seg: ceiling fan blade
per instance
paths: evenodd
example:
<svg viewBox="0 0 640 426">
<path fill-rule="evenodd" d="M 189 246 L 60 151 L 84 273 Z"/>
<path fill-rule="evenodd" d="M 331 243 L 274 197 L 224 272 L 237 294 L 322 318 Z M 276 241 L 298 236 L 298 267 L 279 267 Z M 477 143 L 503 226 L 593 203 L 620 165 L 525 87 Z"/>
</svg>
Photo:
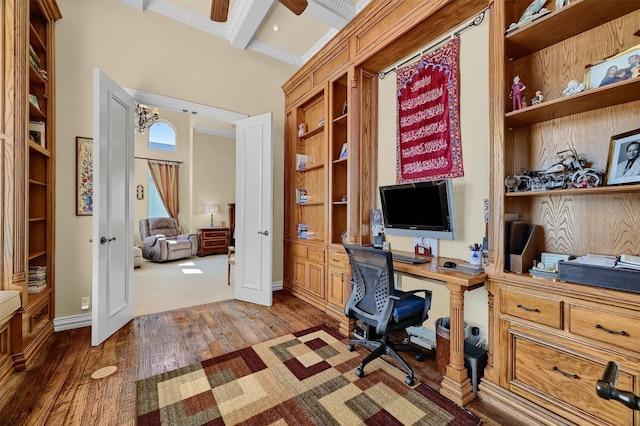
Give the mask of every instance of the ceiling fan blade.
<svg viewBox="0 0 640 426">
<path fill-rule="evenodd" d="M 280 3 L 291 11 L 296 15 L 299 15 L 303 13 L 303 12 L 306 8 L 308 4 L 307 0 L 279 0 Z"/>
<path fill-rule="evenodd" d="M 229 5 L 229 0 L 212 0 L 211 10 L 211 14 L 210 19 L 216 22 L 226 22 L 227 20 Z"/>
</svg>

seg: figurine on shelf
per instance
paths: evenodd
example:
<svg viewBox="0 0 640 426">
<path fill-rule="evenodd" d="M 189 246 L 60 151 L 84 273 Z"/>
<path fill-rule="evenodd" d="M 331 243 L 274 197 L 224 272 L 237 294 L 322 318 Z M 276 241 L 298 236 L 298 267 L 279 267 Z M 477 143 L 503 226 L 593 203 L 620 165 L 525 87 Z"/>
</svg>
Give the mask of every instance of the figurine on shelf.
<svg viewBox="0 0 640 426">
<path fill-rule="evenodd" d="M 544 97 L 541 91 L 539 90 L 535 92 L 535 95 L 536 96 L 532 97 L 531 102 L 532 105 L 537 105 L 541 103 Z"/>
<path fill-rule="evenodd" d="M 555 3 L 555 5 L 556 11 L 570 4 L 570 0 L 556 0 Z"/>
<path fill-rule="evenodd" d="M 304 123 L 300 123 L 298 127 L 298 136 L 300 137 L 304 135 L 306 131 L 306 127 Z"/>
<path fill-rule="evenodd" d="M 526 87 L 520 80 L 520 76 L 514 76 L 513 83 L 511 87 L 510 97 L 513 103 L 513 111 L 518 110 L 523 108 L 522 97 L 523 99 L 523 92 Z"/>
<path fill-rule="evenodd" d="M 532 21 L 550 12 L 549 10 L 543 7 L 547 2 L 549 0 L 533 0 L 531 4 L 527 7 L 520 18 L 517 23 L 512 23 L 507 31 L 512 30 L 519 28 Z"/>
<path fill-rule="evenodd" d="M 585 83 L 580 83 L 579 84 L 577 80 L 571 80 L 568 84 L 567 88 L 564 89 L 562 93 L 566 96 L 572 95 L 580 92 L 584 91 L 586 87 Z"/>
</svg>

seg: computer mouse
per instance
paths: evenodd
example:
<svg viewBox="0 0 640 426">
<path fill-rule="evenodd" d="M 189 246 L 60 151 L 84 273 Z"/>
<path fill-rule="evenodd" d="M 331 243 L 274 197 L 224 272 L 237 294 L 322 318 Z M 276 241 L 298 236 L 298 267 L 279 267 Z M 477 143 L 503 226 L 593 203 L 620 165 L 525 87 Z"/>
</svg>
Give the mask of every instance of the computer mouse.
<svg viewBox="0 0 640 426">
<path fill-rule="evenodd" d="M 455 262 L 447 261 L 442 265 L 446 268 L 456 268 L 457 266 L 457 264 Z"/>
</svg>

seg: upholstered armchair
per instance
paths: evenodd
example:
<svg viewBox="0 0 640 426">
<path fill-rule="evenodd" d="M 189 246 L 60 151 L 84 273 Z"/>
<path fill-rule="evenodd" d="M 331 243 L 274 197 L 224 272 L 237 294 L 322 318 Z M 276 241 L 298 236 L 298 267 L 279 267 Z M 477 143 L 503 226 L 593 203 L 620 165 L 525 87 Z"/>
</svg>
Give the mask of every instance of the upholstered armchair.
<svg viewBox="0 0 640 426">
<path fill-rule="evenodd" d="M 198 251 L 198 240 L 196 234 L 181 234 L 176 220 L 172 218 L 149 218 L 139 220 L 140 235 L 142 240 L 141 246 L 143 258 L 157 262 L 163 262 L 197 255 Z"/>
</svg>

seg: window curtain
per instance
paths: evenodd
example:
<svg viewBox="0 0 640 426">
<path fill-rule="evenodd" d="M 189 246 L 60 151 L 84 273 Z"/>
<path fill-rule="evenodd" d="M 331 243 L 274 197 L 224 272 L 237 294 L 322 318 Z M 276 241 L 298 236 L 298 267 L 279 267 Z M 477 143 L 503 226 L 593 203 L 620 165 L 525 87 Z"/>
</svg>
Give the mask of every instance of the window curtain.
<svg viewBox="0 0 640 426">
<path fill-rule="evenodd" d="M 148 161 L 149 169 L 159 195 L 167 212 L 170 216 L 178 221 L 179 207 L 179 187 L 178 183 L 179 171 L 179 164 L 172 164 L 154 161 Z"/>
</svg>

